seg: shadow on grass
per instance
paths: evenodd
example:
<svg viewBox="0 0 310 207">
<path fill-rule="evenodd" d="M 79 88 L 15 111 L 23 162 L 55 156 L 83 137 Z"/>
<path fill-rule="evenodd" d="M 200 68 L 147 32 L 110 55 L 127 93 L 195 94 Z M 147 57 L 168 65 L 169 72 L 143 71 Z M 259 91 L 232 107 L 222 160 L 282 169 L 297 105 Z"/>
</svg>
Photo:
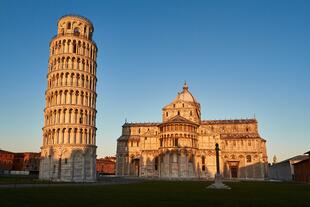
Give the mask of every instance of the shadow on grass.
<svg viewBox="0 0 310 207">
<path fill-rule="evenodd" d="M 310 185 L 305 184 L 285 183 L 257 182 L 244 182 L 228 183 L 232 190 L 214 190 L 205 188 L 212 182 L 184 181 L 150 181 L 148 182 L 124 185 L 91 186 L 59 187 L 34 188 L 16 189 L 0 189 L 0 196 L 1 206 L 29 206 L 33 207 L 45 205 L 45 207 L 52 206 L 90 206 L 94 207 L 99 206 L 158 206 L 176 206 L 180 207 L 185 206 L 259 206 L 309 206 L 310 200 Z"/>
</svg>

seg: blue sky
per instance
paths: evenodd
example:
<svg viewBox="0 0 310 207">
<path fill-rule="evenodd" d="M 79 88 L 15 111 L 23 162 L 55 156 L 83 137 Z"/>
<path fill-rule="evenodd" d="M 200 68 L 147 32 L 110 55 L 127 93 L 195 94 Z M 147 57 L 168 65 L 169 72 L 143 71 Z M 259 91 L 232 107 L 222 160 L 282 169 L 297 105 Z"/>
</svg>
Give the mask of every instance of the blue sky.
<svg viewBox="0 0 310 207">
<path fill-rule="evenodd" d="M 24 1 L 0 0 L 0 69 L 1 73 L 0 90 L 1 94 L 0 111 L 0 148 L 13 151 L 39 151 L 42 141 L 44 98 L 49 50 L 49 42 L 57 30 L 56 23 L 61 16 L 72 13 L 85 16 L 93 22 L 95 29 L 93 38 L 99 49 L 97 60 L 98 65 L 97 134 L 98 156 L 113 155 L 116 150 L 116 139 L 120 136 L 125 117 L 130 122 L 161 121 L 161 108 L 173 100 L 182 87 L 184 80 L 188 82 L 190 90 L 202 105 L 202 118 L 208 119 L 251 118 L 255 115 L 259 123 L 260 135 L 267 140 L 268 153 L 270 160 L 274 154 L 281 160 L 310 150 L 310 139 L 308 130 L 310 126 L 310 50 L 310 2 L 305 0 L 290 1 L 280 0 L 267 1 L 261 0 L 237 1 L 184 1 L 180 0 L 172 1 L 138 1 L 134 0 L 128 1 Z"/>
</svg>

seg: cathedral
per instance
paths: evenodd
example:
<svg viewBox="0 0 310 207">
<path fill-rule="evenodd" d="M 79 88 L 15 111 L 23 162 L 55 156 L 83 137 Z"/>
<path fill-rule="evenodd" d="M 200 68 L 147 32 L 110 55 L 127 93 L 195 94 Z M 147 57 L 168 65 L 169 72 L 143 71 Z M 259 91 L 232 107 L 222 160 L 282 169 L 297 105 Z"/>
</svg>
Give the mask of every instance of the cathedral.
<svg viewBox="0 0 310 207">
<path fill-rule="evenodd" d="M 162 123 L 125 123 L 122 127 L 122 134 L 117 141 L 117 159 L 116 174 L 120 176 L 134 176 L 172 179 L 204 178 L 204 179 L 213 178 L 216 172 L 215 144 L 218 143 L 220 147 L 220 167 L 221 173 L 225 178 L 246 179 L 265 179 L 267 172 L 266 140 L 259 136 L 257 119 L 210 120 L 201 120 L 201 107 L 198 101 L 190 92 L 187 84 L 185 83 L 182 90 L 173 101 L 162 109 Z"/>
</svg>

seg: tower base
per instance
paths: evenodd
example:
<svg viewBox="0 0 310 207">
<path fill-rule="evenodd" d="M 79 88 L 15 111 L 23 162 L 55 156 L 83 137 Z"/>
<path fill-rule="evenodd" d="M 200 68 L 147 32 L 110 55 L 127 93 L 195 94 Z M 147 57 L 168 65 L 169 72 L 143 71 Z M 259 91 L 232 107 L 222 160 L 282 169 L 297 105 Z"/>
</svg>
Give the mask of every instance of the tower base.
<svg viewBox="0 0 310 207">
<path fill-rule="evenodd" d="M 46 180 L 56 182 L 96 182 L 96 147 L 76 147 L 74 148 L 68 147 L 64 149 L 60 147 L 59 148 L 47 149 L 42 149 L 41 159 L 40 163 L 39 180 Z M 50 154 L 45 154 L 47 152 Z"/>
</svg>

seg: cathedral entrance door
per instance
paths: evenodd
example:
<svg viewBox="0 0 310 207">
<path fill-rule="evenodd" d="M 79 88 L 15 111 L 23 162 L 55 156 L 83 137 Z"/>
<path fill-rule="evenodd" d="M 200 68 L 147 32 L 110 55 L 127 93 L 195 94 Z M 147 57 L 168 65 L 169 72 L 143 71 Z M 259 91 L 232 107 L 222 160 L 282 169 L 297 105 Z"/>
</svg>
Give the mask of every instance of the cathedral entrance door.
<svg viewBox="0 0 310 207">
<path fill-rule="evenodd" d="M 231 168 L 230 166 L 231 176 L 233 178 L 237 178 L 238 176 L 238 167 L 234 166 L 232 166 Z"/>
<path fill-rule="evenodd" d="M 230 177 L 233 178 L 238 178 L 238 170 L 239 162 L 237 161 L 229 161 L 228 164 L 230 171 Z"/>
<path fill-rule="evenodd" d="M 140 159 L 134 159 L 133 163 L 134 165 L 134 174 L 135 176 L 139 176 L 140 163 Z"/>
</svg>

